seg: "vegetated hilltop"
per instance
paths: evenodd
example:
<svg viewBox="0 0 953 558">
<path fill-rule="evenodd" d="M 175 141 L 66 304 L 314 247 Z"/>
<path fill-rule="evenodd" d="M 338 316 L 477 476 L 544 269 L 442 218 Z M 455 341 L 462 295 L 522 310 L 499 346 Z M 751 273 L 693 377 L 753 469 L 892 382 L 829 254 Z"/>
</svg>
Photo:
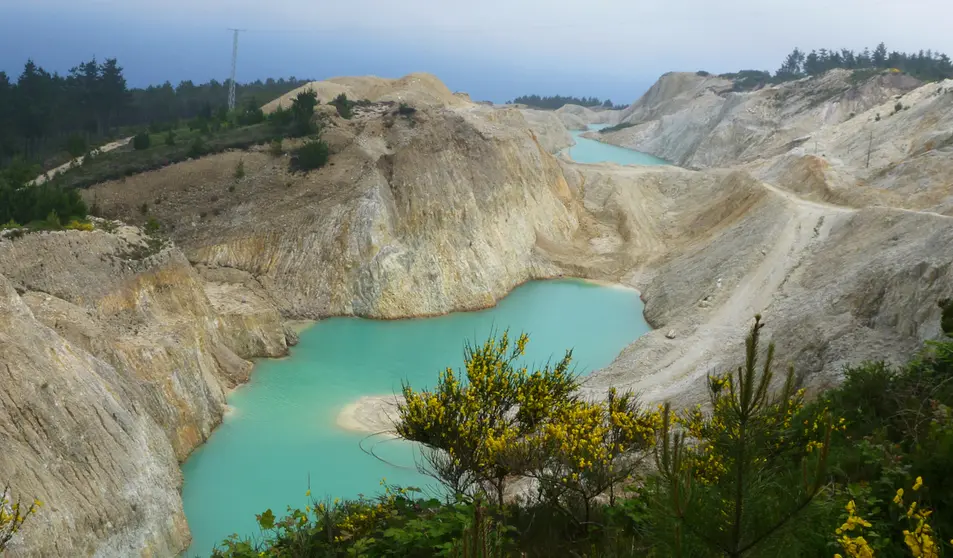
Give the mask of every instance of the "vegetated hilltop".
<svg viewBox="0 0 953 558">
<path fill-rule="evenodd" d="M 230 83 L 213 80 L 201 85 L 185 80 L 174 86 L 169 82 L 144 88 L 128 88 L 122 67 L 116 59 L 91 60 L 80 63 L 65 75 L 51 73 L 29 60 L 20 75 L 14 77 L 0 71 L 0 170 L 17 157 L 40 164 L 46 170 L 83 155 L 111 139 L 128 137 L 145 127 L 156 133 L 179 127 L 177 122 L 198 118 L 212 120 L 213 116 L 227 110 L 227 94 Z M 309 81 L 292 77 L 236 84 L 236 106 L 257 106 Z"/>
<path fill-rule="evenodd" d="M 557 95 L 551 96 L 541 96 L 534 94 L 532 95 L 526 95 L 517 97 L 506 104 L 526 105 L 533 108 L 556 110 L 566 105 L 574 105 L 589 108 L 616 109 L 624 108 L 624 105 L 614 105 L 610 99 L 603 101 L 595 97 L 581 98 Z"/>
<path fill-rule="evenodd" d="M 397 80 L 345 78 L 313 83 L 267 106 L 262 122 L 242 127 L 236 114 L 223 121 L 227 130 L 258 129 L 269 142 L 168 163 L 154 170 L 100 182 L 81 192 L 95 212 L 149 229 L 151 234 L 94 220 L 88 230 L 29 233 L 15 226 L 0 239 L 0 266 L 5 284 L 2 356 L 12 377 L 0 385 L 0 413 L 19 428 L 10 441 L 17 450 L 1 455 L 16 494 L 36 496 L 48 503 L 11 544 L 18 555 L 116 553 L 148 547 L 160 555 L 184 547 L 188 529 L 182 518 L 175 463 L 201 442 L 221 416 L 223 388 L 244 380 L 247 357 L 282 354 L 289 341 L 282 320 L 340 315 L 407 317 L 489 306 L 523 280 L 571 275 L 635 286 L 644 294 L 647 318 L 658 328 L 630 346 L 608 369 L 596 372 L 582 390 L 599 398 L 609 385 L 640 387 L 649 401 L 670 399 L 685 405 L 699 400 L 707 371 L 729 365 L 755 311 L 764 314 L 767 329 L 814 390 L 838 381 L 841 364 L 869 357 L 901 360 L 939 333 L 939 299 L 953 297 L 949 247 L 953 245 L 953 224 L 940 203 L 923 197 L 920 212 L 889 207 L 890 196 L 869 188 L 882 207 L 806 199 L 784 185 L 797 169 L 742 149 L 747 165 L 715 170 L 575 164 L 552 155 L 571 140 L 556 113 L 479 105 L 451 92 L 432 76 L 416 74 Z M 659 86 L 642 111 L 668 119 L 690 104 L 691 79 Z M 937 84 L 924 86 L 919 134 L 944 135 L 946 119 Z M 872 109 L 897 86 L 886 75 L 856 102 Z M 839 96 L 809 108 L 806 93 L 782 113 L 841 111 Z M 116 164 L 163 146 L 151 145 L 117 154 Z M 193 130 L 195 137 L 209 143 L 232 132 Z M 141 482 L 157 495 L 145 507 L 136 497 Z M 893 168 L 900 182 L 928 166 Z M 125 453 L 112 468 L 96 461 Z M 832 135 L 830 141 L 864 141 L 850 135 Z M 939 143 L 906 161 L 945 149 Z M 883 141 L 905 132 L 887 126 Z M 700 100 L 721 95 L 701 88 Z M 77 398 L 76 406 L 59 404 L 68 396 Z M 950 192 L 936 180 L 931 190 Z M 104 443 L 75 444 L 83 437 Z M 103 406 L 116 415 L 95 414 Z"/>
</svg>

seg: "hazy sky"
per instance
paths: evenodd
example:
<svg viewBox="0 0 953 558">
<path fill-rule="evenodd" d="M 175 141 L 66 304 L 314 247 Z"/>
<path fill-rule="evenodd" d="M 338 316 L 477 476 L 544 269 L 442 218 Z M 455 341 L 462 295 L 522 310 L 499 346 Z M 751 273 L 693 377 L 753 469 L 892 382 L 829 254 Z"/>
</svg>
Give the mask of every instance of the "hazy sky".
<svg viewBox="0 0 953 558">
<path fill-rule="evenodd" d="M 803 49 L 848 47 L 858 50 L 885 40 L 889 50 L 935 49 L 953 54 L 953 3 L 948 0 L 783 0 L 664 0 L 650 3 L 637 0 L 343 0 L 0 0 L 0 69 L 17 76 L 28 57 L 48 69 L 62 72 L 89 57 L 119 57 L 131 85 L 228 78 L 231 52 L 231 26 L 249 30 L 240 39 L 238 81 L 293 75 L 320 79 L 339 75 L 374 74 L 392 78 L 414 71 L 430 71 L 444 80 L 451 89 L 470 92 L 474 98 L 504 101 L 522 93 L 593 95 L 620 103 L 633 101 L 662 73 L 672 70 L 731 71 L 744 68 L 775 70 L 794 45 Z"/>
</svg>

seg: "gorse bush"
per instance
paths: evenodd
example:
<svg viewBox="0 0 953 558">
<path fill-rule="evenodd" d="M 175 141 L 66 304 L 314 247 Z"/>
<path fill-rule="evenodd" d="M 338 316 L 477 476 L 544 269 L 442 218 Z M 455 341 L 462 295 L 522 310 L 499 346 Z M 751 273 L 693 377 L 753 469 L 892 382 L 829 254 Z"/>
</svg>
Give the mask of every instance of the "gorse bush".
<svg viewBox="0 0 953 558">
<path fill-rule="evenodd" d="M 3 553 L 9 543 L 20 530 L 25 522 L 35 515 L 43 504 L 35 498 L 30 503 L 25 503 L 18 499 L 14 500 L 11 495 L 10 486 L 6 485 L 0 493 L 0 553 Z"/>
<path fill-rule="evenodd" d="M 774 346 L 761 347 L 762 321 L 757 316 L 746 341 L 741 367 L 707 377 L 708 404 L 675 411 L 668 405 L 647 411 L 632 394 L 609 391 L 601 402 L 580 400 L 569 354 L 555 364 L 535 371 L 519 364 L 529 338 L 504 335 L 466 349 L 463 370 L 442 372 L 434 389 L 418 391 L 405 385 L 396 423 L 398 435 L 423 444 L 423 469 L 446 487 L 444 499 L 422 499 L 412 490 L 389 487 L 378 498 L 310 505 L 277 521 L 270 510 L 258 517 L 264 535 L 257 544 L 234 536 L 217 552 L 217 556 L 440 556 L 737 557 L 939 557 L 951 547 L 953 493 L 953 340 L 931 342 L 905 366 L 895 367 L 876 361 L 846 368 L 844 384 L 807 404 L 792 369 L 776 376 Z M 507 498 L 506 488 L 521 479 L 532 481 L 519 499 Z M 945 320 L 953 310 L 949 301 L 941 301 Z"/>
<path fill-rule="evenodd" d="M 522 335 L 512 344 L 505 332 L 499 340 L 490 339 L 481 346 L 465 348 L 465 377 L 461 378 L 450 368 L 442 372 L 434 391 L 415 392 L 408 384 L 403 387 L 404 401 L 398 408 L 397 433 L 403 438 L 422 443 L 427 449 L 428 472 L 454 493 L 468 495 L 492 491 L 498 505 L 502 505 L 505 479 L 523 472 L 522 456 L 514 455 L 513 448 L 518 439 L 541 428 L 558 406 L 571 404 L 571 394 L 579 385 L 569 370 L 571 352 L 556 365 L 528 374 L 526 368 L 517 368 L 513 362 L 523 354 L 529 337 Z"/>
</svg>

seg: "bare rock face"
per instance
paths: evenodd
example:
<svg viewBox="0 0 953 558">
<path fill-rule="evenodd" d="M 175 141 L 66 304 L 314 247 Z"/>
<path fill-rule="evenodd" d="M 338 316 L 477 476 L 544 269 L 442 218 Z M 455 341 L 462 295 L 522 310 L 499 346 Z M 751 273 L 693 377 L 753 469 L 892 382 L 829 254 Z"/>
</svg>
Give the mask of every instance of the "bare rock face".
<svg viewBox="0 0 953 558">
<path fill-rule="evenodd" d="M 87 194 L 105 208 L 134 219 L 129 209 L 160 192 L 174 202 L 152 207 L 157 220 L 169 226 L 191 261 L 213 268 L 237 269 L 251 274 L 286 317 L 309 318 L 343 314 L 388 318 L 427 315 L 491 306 L 514 286 L 530 279 L 558 275 L 560 269 L 535 254 L 538 242 L 568 242 L 578 225 L 573 199 L 560 164 L 542 138 L 531 129 L 521 111 L 473 105 L 458 109 L 419 108 L 412 117 L 373 114 L 350 121 L 335 120 L 324 134 L 333 149 L 332 165 L 306 175 L 289 174 L 286 161 L 256 154 L 243 156 L 247 178 L 228 194 L 229 171 L 238 154 L 224 154 L 90 189 Z M 213 198 L 216 205 L 210 212 L 201 208 Z M 554 129 L 566 133 L 555 120 Z"/>
<path fill-rule="evenodd" d="M 24 498 L 36 497 L 46 502 L 36 518 L 28 522 L 10 549 L 10 556 L 129 556 L 148 551 L 154 555 L 171 556 L 187 544 L 189 536 L 178 492 L 181 481 L 178 464 L 169 440 L 142 404 L 141 394 L 111 366 L 37 320 L 6 278 L 0 277 L 0 426 L 3 440 L 0 464 L 5 480 Z"/>
<path fill-rule="evenodd" d="M 565 127 L 571 130 L 587 130 L 589 125 L 599 124 L 614 125 L 618 124 L 621 120 L 623 116 L 623 111 L 617 110 L 598 108 L 590 108 L 577 105 L 567 104 L 554 111 Z"/>
<path fill-rule="evenodd" d="M 216 284 L 207 284 L 174 246 L 142 235 L 130 226 L 114 231 L 31 233 L 17 240 L 0 242 L 0 293 L 0 369 L 6 379 L 0 383 L 0 422 L 12 444 L 0 452 L 4 480 L 11 483 L 17 494 L 46 501 L 38 520 L 29 522 L 15 546 L 13 556 L 151 555 L 172 556 L 190 540 L 178 492 L 181 482 L 178 463 L 209 436 L 225 410 L 225 389 L 247 380 L 252 364 L 238 356 L 276 356 L 286 351 L 284 331 L 275 309 L 262 309 L 253 302 L 220 314 L 206 292 L 216 293 Z M 237 286 L 229 287 L 239 298 L 255 293 Z"/>
<path fill-rule="evenodd" d="M 529 109 L 519 110 L 529 126 L 535 134 L 540 144 L 550 153 L 556 153 L 575 144 L 564 122 L 555 112 Z"/>
<path fill-rule="evenodd" d="M 700 168 L 723 167 L 781 154 L 803 143 L 820 128 L 845 122 L 875 106 L 882 104 L 921 85 L 918 80 L 899 74 L 888 74 L 855 84 L 848 70 L 833 70 L 819 77 L 790 82 L 750 92 L 732 92 L 732 81 L 718 77 L 681 73 L 666 74 L 639 100 L 623 112 L 622 121 L 631 127 L 599 136 L 604 141 L 643 151 L 687 167 Z"/>
</svg>

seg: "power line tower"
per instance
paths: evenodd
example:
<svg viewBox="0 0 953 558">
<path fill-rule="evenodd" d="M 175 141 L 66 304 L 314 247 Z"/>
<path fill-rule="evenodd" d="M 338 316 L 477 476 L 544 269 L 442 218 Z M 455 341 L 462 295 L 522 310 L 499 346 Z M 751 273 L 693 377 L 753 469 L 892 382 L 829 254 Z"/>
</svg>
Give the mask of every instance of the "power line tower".
<svg viewBox="0 0 953 558">
<path fill-rule="evenodd" d="M 231 69 L 228 103 L 228 107 L 230 111 L 235 109 L 236 99 L 236 74 L 238 49 L 239 33 L 246 30 L 230 28 L 233 33 L 233 45 Z"/>
</svg>

